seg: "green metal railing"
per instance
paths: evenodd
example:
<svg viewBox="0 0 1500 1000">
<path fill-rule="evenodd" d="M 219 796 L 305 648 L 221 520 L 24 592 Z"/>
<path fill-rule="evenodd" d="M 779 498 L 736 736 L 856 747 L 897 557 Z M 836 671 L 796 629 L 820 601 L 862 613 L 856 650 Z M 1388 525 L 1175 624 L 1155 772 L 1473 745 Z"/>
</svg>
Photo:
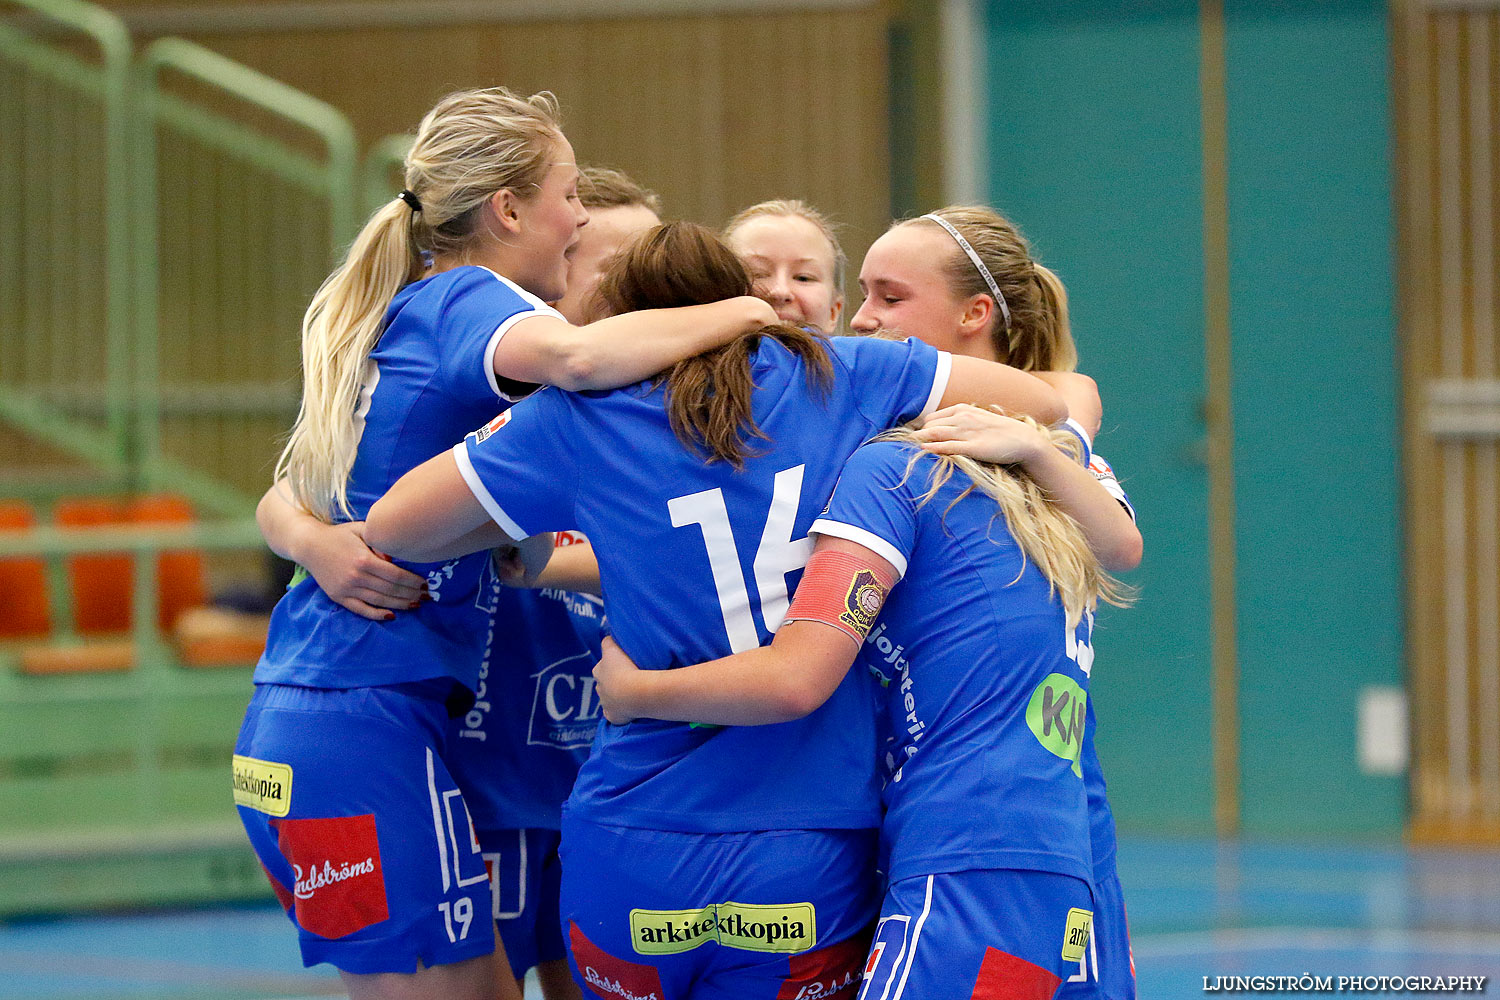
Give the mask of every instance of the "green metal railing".
<svg viewBox="0 0 1500 1000">
<path fill-rule="evenodd" d="M 374 143 L 366 154 L 362 174 L 362 183 L 366 213 L 372 213 L 387 201 L 391 200 L 402 187 L 404 159 L 413 142 L 413 136 L 404 134 L 387 135 Z"/>
<path fill-rule="evenodd" d="M 320 101 L 192 43 L 170 37 L 150 44 L 140 56 L 135 76 L 139 118 L 135 150 L 136 388 L 142 454 L 156 484 L 183 489 L 182 469 L 204 465 L 241 495 L 268 481 L 274 443 L 296 412 L 300 312 L 357 227 L 358 161 L 354 130 L 344 115 Z M 307 134 L 320 147 L 321 157 L 308 156 L 281 139 L 163 91 L 168 74 L 179 76 Z M 190 492 L 203 505 L 220 510 L 236 500 L 192 482 Z"/>
<path fill-rule="evenodd" d="M 189 525 L 24 530 L 0 532 L 0 559 L 41 558 L 48 564 L 50 611 L 55 622 L 73 616 L 65 577 L 70 556 L 124 553 L 133 557 L 131 629 L 122 638 L 77 639 L 65 620 L 46 646 L 56 650 L 87 650 L 94 644 L 127 642 L 133 655 L 130 669 L 119 672 L 29 677 L 14 668 L 29 644 L 11 640 L 0 648 L 0 916 L 75 907 L 228 898 L 265 897 L 231 806 L 229 752 L 251 688 L 247 669 L 187 669 L 157 626 L 157 557 L 175 551 L 226 552 L 263 547 L 253 520 Z"/>
<path fill-rule="evenodd" d="M 119 17 L 76 0 L 12 0 L 74 37 L 81 35 L 97 53 L 97 65 L 59 46 L 40 44 L 12 26 L 0 24 L 0 72 L 8 99 L 0 104 L 0 176 L 7 178 L 7 210 L 0 214 L 0 356 L 5 360 L 0 393 L 0 417 L 67 454 L 96 465 L 110 479 L 126 478 L 130 432 L 130 323 L 129 215 L 130 39 Z M 103 423 L 52 404 L 48 394 L 76 386 L 91 386 L 94 398 L 102 397 Z M 81 337 L 66 336 L 68 326 L 84 331 Z"/>
<path fill-rule="evenodd" d="M 159 555 L 184 550 L 214 555 L 218 564 L 264 549 L 249 513 L 268 478 L 275 447 L 297 408 L 301 311 L 356 229 L 363 193 L 354 131 L 338 110 L 182 39 L 160 39 L 134 57 L 121 20 L 77 0 L 0 0 L 27 8 L 28 15 L 0 23 L 0 180 L 7 186 L 7 207 L 0 215 L 0 448 L 51 449 L 62 456 L 0 455 L 0 493 L 41 502 L 61 495 L 169 490 L 188 497 L 204 520 L 193 526 L 0 531 L 0 560 L 43 559 L 52 632 L 45 639 L 0 641 L 0 915 L 98 905 L 266 896 L 267 888 L 230 807 L 228 753 L 250 692 L 249 669 L 189 669 L 157 622 Z M 134 559 L 129 633 L 86 640 L 75 629 L 69 559 L 124 552 Z M 129 668 L 117 673 L 32 676 L 20 668 L 32 645 L 51 653 L 88 650 L 100 643 L 129 647 Z"/>
</svg>

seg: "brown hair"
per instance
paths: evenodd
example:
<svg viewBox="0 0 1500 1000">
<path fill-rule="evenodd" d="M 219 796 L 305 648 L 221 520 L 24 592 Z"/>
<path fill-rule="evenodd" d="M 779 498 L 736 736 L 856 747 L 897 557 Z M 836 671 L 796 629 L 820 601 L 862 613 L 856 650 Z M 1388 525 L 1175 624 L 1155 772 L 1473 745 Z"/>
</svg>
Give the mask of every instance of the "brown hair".
<svg viewBox="0 0 1500 1000">
<path fill-rule="evenodd" d="M 997 302 L 990 332 L 997 360 L 1025 371 L 1074 371 L 1078 353 L 1070 331 L 1066 293 L 1058 276 L 1034 260 L 1028 241 L 1011 222 L 986 206 L 951 206 L 930 214 L 943 218 L 967 240 L 992 275 L 1011 315 L 1007 325 Z M 952 251 L 943 268 L 951 290 L 960 298 L 979 295 L 994 296 L 976 265 L 956 242 L 950 239 Z M 919 225 L 937 227 L 938 223 L 926 218 L 901 221 L 896 226 Z"/>
<path fill-rule="evenodd" d="M 832 379 L 832 364 L 822 339 L 799 328 L 777 324 L 740 337 L 716 349 L 679 362 L 656 378 L 665 385 L 669 422 L 683 445 L 705 453 L 708 461 L 723 460 L 738 470 L 754 453 L 748 447 L 748 439 L 770 440 L 755 422 L 752 407 L 754 387 L 749 362 L 762 337 L 772 338 L 804 362 L 809 391 L 823 391 Z M 619 253 L 603 276 L 597 293 L 610 314 L 640 310 L 700 304 L 751 294 L 752 280 L 741 260 L 706 227 L 688 222 L 672 222 L 652 229 Z"/>
<path fill-rule="evenodd" d="M 600 166 L 585 166 L 580 168 L 578 191 L 580 199 L 585 208 L 590 210 L 610 208 L 639 206 L 648 209 L 659 216 L 663 210 L 659 195 L 641 185 L 622 171 Z"/>
</svg>

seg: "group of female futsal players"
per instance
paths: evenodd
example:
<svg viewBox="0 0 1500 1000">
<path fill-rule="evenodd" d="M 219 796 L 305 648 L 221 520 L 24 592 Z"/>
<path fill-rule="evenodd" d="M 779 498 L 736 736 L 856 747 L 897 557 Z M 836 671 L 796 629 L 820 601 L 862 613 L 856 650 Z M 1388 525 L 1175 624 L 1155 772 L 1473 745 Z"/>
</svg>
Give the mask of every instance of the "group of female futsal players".
<svg viewBox="0 0 1500 1000">
<path fill-rule="evenodd" d="M 1063 290 L 1009 223 L 986 209 L 949 209 L 893 226 L 870 250 L 859 273 L 865 301 L 841 337 L 843 254 L 826 220 L 799 202 L 767 202 L 738 215 L 720 237 L 688 222 L 658 226 L 655 198 L 617 173 L 579 170 L 549 94 L 523 98 L 497 87 L 449 96 L 424 118 L 406 162 L 405 190 L 371 218 L 303 321 L 303 407 L 258 516 L 271 547 L 304 567 L 278 606 L 235 753 L 235 799 L 255 850 L 300 936 L 304 962 L 336 965 L 352 997 L 514 998 L 534 965 L 547 998 L 1133 997 L 1133 979 L 1088 695 L 1094 602 L 1121 596 L 1107 572 L 1139 561 L 1141 540 L 1114 478 L 1088 448 L 1100 415 L 1092 382 L 1076 374 Z"/>
</svg>

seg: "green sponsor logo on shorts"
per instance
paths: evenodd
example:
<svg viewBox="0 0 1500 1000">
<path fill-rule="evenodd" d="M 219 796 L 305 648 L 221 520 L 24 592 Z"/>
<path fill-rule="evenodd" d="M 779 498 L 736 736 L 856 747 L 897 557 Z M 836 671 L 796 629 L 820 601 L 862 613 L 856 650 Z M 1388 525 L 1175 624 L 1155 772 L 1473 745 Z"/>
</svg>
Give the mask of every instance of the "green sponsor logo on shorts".
<svg viewBox="0 0 1500 1000">
<path fill-rule="evenodd" d="M 293 771 L 289 765 L 261 760 L 236 754 L 233 758 L 233 790 L 235 803 L 277 817 L 286 817 L 290 809 L 290 799 Z"/>
<path fill-rule="evenodd" d="M 1091 932 L 1092 911 L 1072 907 L 1068 912 L 1061 955 L 1066 961 L 1077 962 L 1083 959 Z"/>
<path fill-rule="evenodd" d="M 638 954 L 657 955 L 683 953 L 710 942 L 749 951 L 791 954 L 811 949 L 817 939 L 815 906 L 809 902 L 773 905 L 726 902 L 688 910 L 659 910 L 631 909 L 630 916 L 633 947 Z"/>
<path fill-rule="evenodd" d="M 1030 700 L 1026 715 L 1028 725 L 1043 747 L 1056 756 L 1071 762 L 1073 772 L 1081 778 L 1080 754 L 1085 722 L 1086 694 L 1070 677 L 1060 673 L 1050 673 L 1035 690 Z"/>
</svg>

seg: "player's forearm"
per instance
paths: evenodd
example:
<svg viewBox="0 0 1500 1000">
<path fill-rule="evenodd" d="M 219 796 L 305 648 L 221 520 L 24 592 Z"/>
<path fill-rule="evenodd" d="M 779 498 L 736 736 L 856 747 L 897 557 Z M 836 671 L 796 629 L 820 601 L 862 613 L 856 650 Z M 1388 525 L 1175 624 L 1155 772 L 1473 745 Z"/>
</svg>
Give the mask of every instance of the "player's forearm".
<svg viewBox="0 0 1500 1000">
<path fill-rule="evenodd" d="M 1035 376 L 1054 388 L 1062 397 L 1068 409 L 1068 416 L 1087 432 L 1090 437 L 1097 435 L 1102 418 L 1102 404 L 1099 397 L 1097 383 L 1091 378 L 1078 372 L 1035 372 Z"/>
<path fill-rule="evenodd" d="M 1022 463 L 1026 471 L 1049 495 L 1056 504 L 1078 522 L 1090 546 L 1104 569 L 1113 572 L 1135 569 L 1142 555 L 1142 537 L 1134 522 L 1119 502 L 1104 489 L 1091 472 L 1056 448 L 1043 447 Z"/>
<path fill-rule="evenodd" d="M 304 561 L 306 547 L 311 541 L 310 532 L 325 525 L 309 513 L 292 503 L 287 481 L 283 479 L 273 484 L 263 496 L 256 508 L 256 520 L 261 533 L 269 548 L 280 557 L 300 564 Z"/>
<path fill-rule="evenodd" d="M 684 359 L 714 348 L 774 321 L 774 314 L 764 302 L 749 295 L 712 303 L 669 309 L 653 309 L 613 316 L 578 329 L 576 342 L 572 344 L 564 366 L 566 382 L 554 382 L 565 389 L 602 389 L 626 385 L 648 378 Z"/>
<path fill-rule="evenodd" d="M 444 452 L 404 474 L 369 510 L 365 528 L 365 542 L 373 549 L 410 562 L 428 562 L 449 559 L 513 541 L 490 517 L 468 487 L 451 452 Z"/>
<path fill-rule="evenodd" d="M 797 680 L 795 663 L 770 645 L 708 662 L 670 670 L 641 670 L 622 703 L 633 717 L 729 725 L 767 725 L 803 718 L 824 701 Z"/>
<path fill-rule="evenodd" d="M 1042 424 L 1051 424 L 1067 418 L 1067 407 L 1061 395 L 1054 388 L 1032 374 L 1001 364 L 976 358 L 954 355 L 948 381 L 938 406 L 942 408 L 959 403 L 971 403 L 981 406 L 999 406 L 1008 413 L 1029 415 Z"/>
<path fill-rule="evenodd" d="M 536 588 L 553 588 L 602 596 L 598 564 L 591 545 L 586 543 L 577 543 L 557 548 L 545 569 L 541 572 L 532 586 Z"/>
</svg>

